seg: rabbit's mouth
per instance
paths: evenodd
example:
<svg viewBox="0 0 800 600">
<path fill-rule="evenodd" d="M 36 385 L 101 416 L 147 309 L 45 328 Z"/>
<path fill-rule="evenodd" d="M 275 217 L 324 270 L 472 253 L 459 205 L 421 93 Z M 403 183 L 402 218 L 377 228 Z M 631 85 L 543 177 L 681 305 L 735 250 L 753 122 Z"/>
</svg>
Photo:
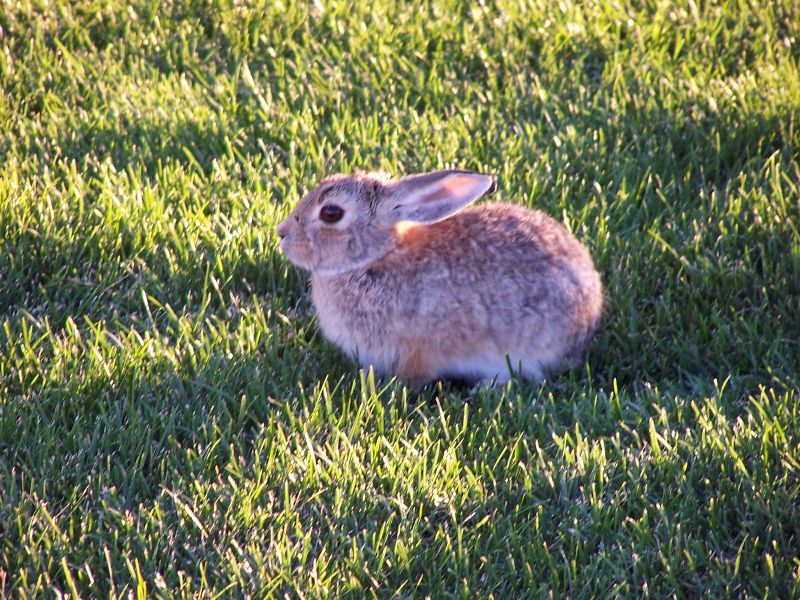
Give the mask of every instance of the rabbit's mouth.
<svg viewBox="0 0 800 600">
<path fill-rule="evenodd" d="M 290 242 L 288 238 L 284 237 L 279 241 L 279 248 L 282 254 L 294 265 L 298 267 L 309 271 L 313 269 L 313 266 L 310 261 L 306 260 L 301 256 L 294 245 Z"/>
</svg>

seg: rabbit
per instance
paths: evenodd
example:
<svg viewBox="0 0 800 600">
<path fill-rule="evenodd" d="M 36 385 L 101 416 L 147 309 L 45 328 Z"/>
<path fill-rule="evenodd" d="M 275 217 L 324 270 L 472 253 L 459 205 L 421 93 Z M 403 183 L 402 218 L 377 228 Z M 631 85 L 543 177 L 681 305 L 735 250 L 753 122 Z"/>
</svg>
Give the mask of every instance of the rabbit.
<svg viewBox="0 0 800 600">
<path fill-rule="evenodd" d="M 380 376 L 394 375 L 417 388 L 439 379 L 455 379 L 484 385 L 505 384 L 515 372 L 527 380 L 541 383 L 547 375 L 583 365 L 587 345 L 599 327 L 603 309 L 602 281 L 585 247 L 561 224 L 541 212 L 509 204 L 489 203 L 468 207 L 475 200 L 496 190 L 492 176 L 461 170 L 444 170 L 392 179 L 383 174 L 361 173 L 328 177 L 302 199 L 277 229 L 281 251 L 294 265 L 310 271 L 313 301 L 321 330 L 330 341 Z"/>
</svg>

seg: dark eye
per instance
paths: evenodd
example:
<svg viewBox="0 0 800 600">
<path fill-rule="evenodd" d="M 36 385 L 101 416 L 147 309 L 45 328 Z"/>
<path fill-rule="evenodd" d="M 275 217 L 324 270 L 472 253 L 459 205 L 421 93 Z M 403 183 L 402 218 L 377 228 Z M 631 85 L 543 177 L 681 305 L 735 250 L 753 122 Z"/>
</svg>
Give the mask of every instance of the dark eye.
<svg viewBox="0 0 800 600">
<path fill-rule="evenodd" d="M 344 210 L 338 206 L 330 204 L 331 205 L 326 205 L 321 208 L 319 218 L 324 222 L 332 224 L 338 222 L 342 218 L 344 214 Z"/>
</svg>

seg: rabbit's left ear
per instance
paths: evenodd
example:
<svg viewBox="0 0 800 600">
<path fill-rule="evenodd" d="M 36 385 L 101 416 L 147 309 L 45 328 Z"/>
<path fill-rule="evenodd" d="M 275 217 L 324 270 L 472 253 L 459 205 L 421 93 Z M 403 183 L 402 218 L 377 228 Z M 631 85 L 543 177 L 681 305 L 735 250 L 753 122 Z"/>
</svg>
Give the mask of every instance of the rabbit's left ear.
<svg viewBox="0 0 800 600">
<path fill-rule="evenodd" d="M 494 191 L 496 185 L 490 176 L 466 171 L 452 170 L 444 170 L 423 174 L 407 176 L 387 186 L 387 195 L 382 203 L 382 217 L 389 222 L 408 221 L 431 223 L 441 220 L 457 212 L 485 194 Z"/>
</svg>

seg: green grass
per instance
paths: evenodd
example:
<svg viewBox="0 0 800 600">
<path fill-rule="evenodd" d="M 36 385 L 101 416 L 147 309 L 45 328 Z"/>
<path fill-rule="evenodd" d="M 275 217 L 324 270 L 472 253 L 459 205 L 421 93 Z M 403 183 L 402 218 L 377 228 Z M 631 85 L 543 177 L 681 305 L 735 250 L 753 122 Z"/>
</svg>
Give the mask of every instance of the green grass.
<svg viewBox="0 0 800 600">
<path fill-rule="evenodd" d="M 705 1 L 488 2 L 408 4 L 171 2 L 102 0 L 23 2 L 0 8 L 0 597 L 226 595 L 351 596 L 800 597 L 800 5 L 794 2 Z M 592 251 L 607 287 L 608 312 L 586 368 L 537 386 L 518 383 L 475 395 L 446 384 L 415 392 L 361 373 L 318 334 L 304 276 L 278 254 L 274 227 L 303 192 L 325 173 L 376 168 L 399 174 L 449 166 L 494 172 L 501 200 L 539 207 L 567 224 Z"/>
</svg>

